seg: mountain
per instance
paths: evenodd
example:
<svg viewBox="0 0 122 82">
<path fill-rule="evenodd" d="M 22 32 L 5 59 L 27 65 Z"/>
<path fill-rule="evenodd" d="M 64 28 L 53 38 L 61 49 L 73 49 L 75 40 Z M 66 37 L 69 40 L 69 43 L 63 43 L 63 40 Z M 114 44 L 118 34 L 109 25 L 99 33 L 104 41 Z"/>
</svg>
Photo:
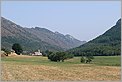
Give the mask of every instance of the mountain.
<svg viewBox="0 0 122 82">
<path fill-rule="evenodd" d="M 121 19 L 119 19 L 116 24 L 117 25 L 115 25 L 108 30 L 103 34 L 92 40 L 78 47 L 68 50 L 67 52 L 75 54 L 76 56 L 81 55 L 90 55 L 101 56 L 116 55 L 120 55 L 121 53 Z"/>
<path fill-rule="evenodd" d="M 58 32 L 53 32 L 47 29 L 38 27 L 34 27 L 36 28 L 26 28 L 24 29 L 33 35 L 37 36 L 38 38 L 47 43 L 58 46 L 64 49 L 68 49 L 79 46 L 80 45 L 84 43 L 84 41 L 82 41 L 82 42 L 78 40 L 73 37 L 72 36 L 72 40 L 70 36 L 72 35 L 69 36 L 65 35 L 64 35 Z"/>
<path fill-rule="evenodd" d="M 70 35 L 64 35 L 60 33 L 56 32 L 53 32 L 45 28 L 36 27 L 34 28 L 23 28 L 22 26 L 18 25 L 13 22 L 2 17 L 1 18 L 1 46 L 2 48 L 6 48 L 11 49 L 11 48 L 14 43 L 18 43 L 22 45 L 23 49 L 27 51 L 31 51 L 39 49 L 44 50 L 61 51 L 76 47 L 85 43 L 85 41 L 80 41 L 74 38 Z"/>
</svg>

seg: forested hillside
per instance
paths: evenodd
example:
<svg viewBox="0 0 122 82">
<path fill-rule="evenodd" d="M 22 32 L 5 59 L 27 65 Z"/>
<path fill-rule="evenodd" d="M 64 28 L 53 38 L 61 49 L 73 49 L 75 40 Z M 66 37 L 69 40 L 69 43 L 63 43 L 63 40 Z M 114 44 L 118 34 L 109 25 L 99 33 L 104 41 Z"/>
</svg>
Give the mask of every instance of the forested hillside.
<svg viewBox="0 0 122 82">
<path fill-rule="evenodd" d="M 107 56 L 116 55 L 120 55 L 121 53 L 120 49 L 121 51 L 121 19 L 119 19 L 116 24 L 115 26 L 114 26 L 103 34 L 92 40 L 87 43 L 80 46 L 79 47 L 68 50 L 68 52 L 77 55 L 75 56 L 84 55 L 88 55 L 103 56 Z"/>
</svg>

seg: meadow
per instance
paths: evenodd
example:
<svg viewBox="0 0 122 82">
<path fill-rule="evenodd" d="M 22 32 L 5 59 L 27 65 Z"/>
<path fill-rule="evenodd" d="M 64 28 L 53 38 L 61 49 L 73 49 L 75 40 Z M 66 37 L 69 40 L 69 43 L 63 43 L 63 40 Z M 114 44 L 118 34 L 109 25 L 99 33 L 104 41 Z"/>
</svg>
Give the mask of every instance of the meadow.
<svg viewBox="0 0 122 82">
<path fill-rule="evenodd" d="M 120 79 L 120 75 L 121 67 L 120 69 L 121 61 L 121 57 L 119 56 L 95 56 L 95 59 L 89 64 L 80 63 L 80 57 L 75 57 L 72 59 L 65 60 L 64 62 L 52 62 L 45 57 L 39 56 L 23 56 L 19 55 L 21 56 L 7 57 L 3 57 L 1 58 L 2 62 L 2 80 L 6 80 L 8 81 L 12 80 L 21 81 L 27 81 L 31 80 L 32 81 L 47 80 L 51 81 L 52 80 L 62 80 L 60 81 L 69 80 L 73 80 L 71 81 L 80 80 L 96 80 L 100 81 L 103 80 L 108 81 L 110 80 L 115 81 L 119 81 Z"/>
</svg>

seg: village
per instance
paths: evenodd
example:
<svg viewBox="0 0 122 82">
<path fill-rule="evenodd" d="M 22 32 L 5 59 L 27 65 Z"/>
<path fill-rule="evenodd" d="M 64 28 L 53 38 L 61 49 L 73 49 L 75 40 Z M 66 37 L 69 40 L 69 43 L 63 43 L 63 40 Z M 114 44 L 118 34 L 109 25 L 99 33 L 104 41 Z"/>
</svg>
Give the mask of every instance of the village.
<svg viewBox="0 0 122 82">
<path fill-rule="evenodd" d="M 1 51 L 1 57 L 10 56 L 17 56 L 18 54 L 17 55 L 13 49 L 12 48 L 9 54 L 2 50 Z M 31 56 L 43 56 L 43 55 L 39 49 L 37 49 L 39 50 L 29 54 Z M 21 53 L 20 55 L 25 55 Z M 25 51 L 24 51 L 22 52 L 27 52 Z"/>
</svg>

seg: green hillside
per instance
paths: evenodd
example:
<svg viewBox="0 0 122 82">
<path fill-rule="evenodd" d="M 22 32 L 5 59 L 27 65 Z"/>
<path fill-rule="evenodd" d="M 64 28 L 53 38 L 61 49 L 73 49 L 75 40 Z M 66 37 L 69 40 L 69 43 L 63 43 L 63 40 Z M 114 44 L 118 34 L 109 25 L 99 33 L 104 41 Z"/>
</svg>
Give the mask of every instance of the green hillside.
<svg viewBox="0 0 122 82">
<path fill-rule="evenodd" d="M 121 51 L 121 19 L 119 19 L 116 24 L 115 26 L 114 26 L 103 34 L 92 40 L 87 43 L 80 46 L 79 47 L 68 50 L 69 53 L 75 54 L 75 56 L 84 55 L 88 55 L 103 56 L 107 56 L 120 55 L 121 53 L 120 49 Z"/>
</svg>

